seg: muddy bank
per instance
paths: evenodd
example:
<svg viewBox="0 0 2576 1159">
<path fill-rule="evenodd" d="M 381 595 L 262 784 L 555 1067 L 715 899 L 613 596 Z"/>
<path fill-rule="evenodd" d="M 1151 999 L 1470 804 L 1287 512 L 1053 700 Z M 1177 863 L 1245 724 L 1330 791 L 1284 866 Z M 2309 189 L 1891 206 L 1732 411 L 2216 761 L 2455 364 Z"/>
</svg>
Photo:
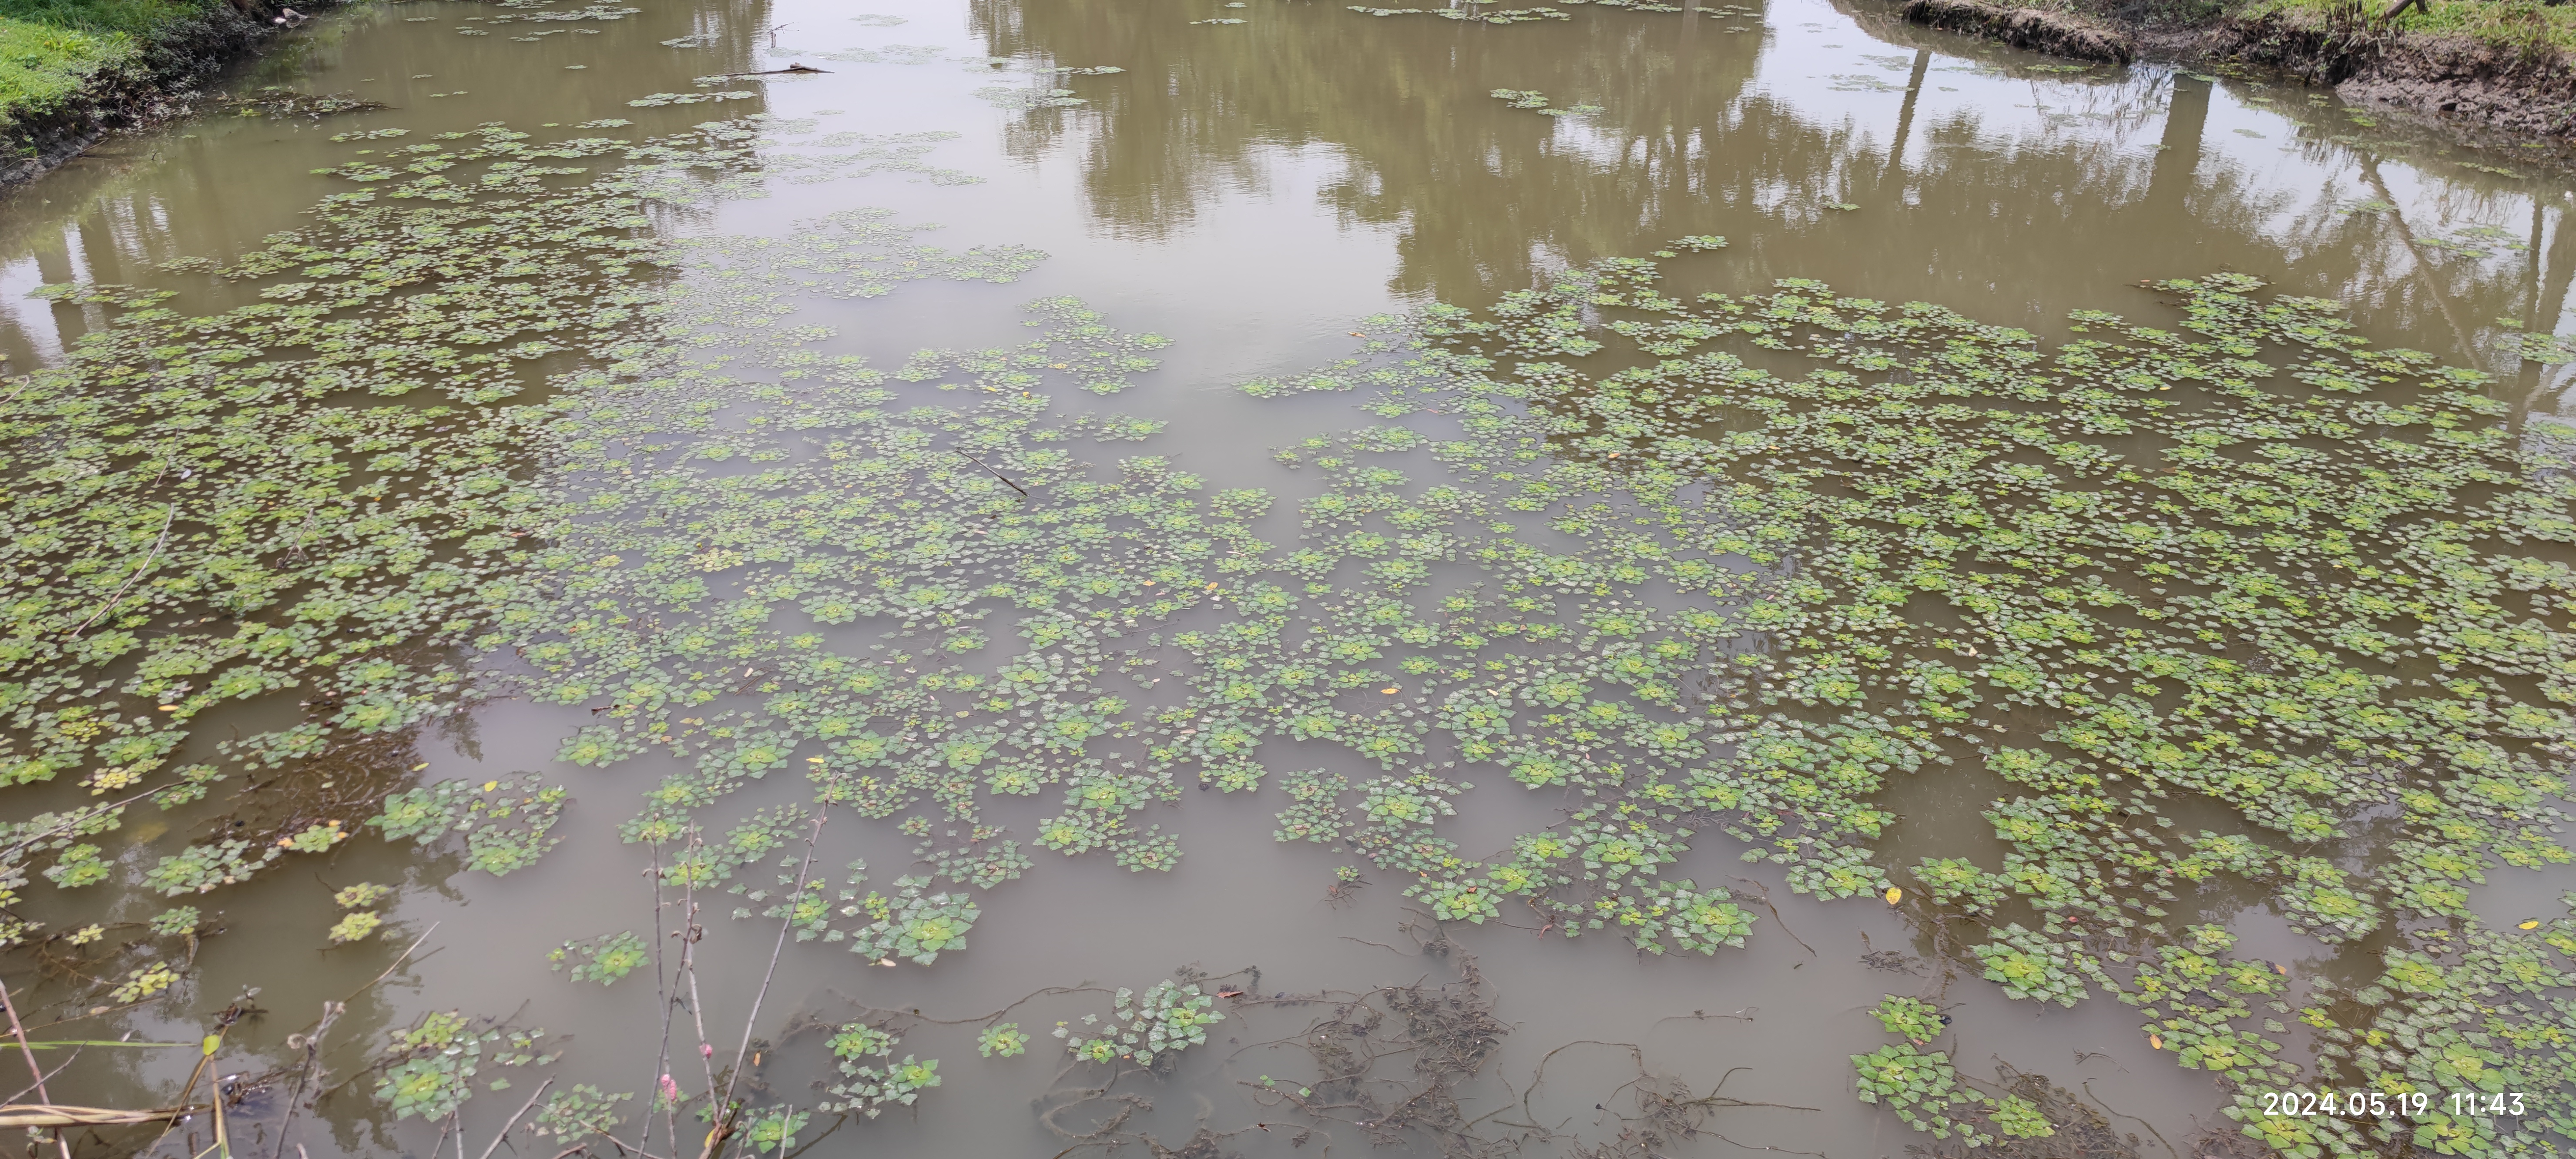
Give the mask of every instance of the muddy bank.
<svg viewBox="0 0 2576 1159">
<path fill-rule="evenodd" d="M 1985 37 L 2023 48 L 2081 60 L 2126 62 L 2140 55 L 2191 65 L 2231 62 L 2269 67 L 2333 88 L 2348 101 L 2382 104 L 2493 134 L 2576 140 L 2576 63 L 2558 53 L 2446 36 L 2358 27 L 2339 28 L 2271 16 L 2255 19 L 2223 18 L 2193 25 L 2148 25 L 2112 14 L 2086 15 L 1993 5 L 1974 0 L 1910 0 L 1901 11 L 1909 22 Z"/>
<path fill-rule="evenodd" d="M 1993 39 L 2015 46 L 2075 59 L 2127 63 L 2135 57 L 2135 40 L 2125 32 L 2066 13 L 2036 9 L 2003 7 L 1972 0 L 1910 0 L 1903 9 L 1904 18 L 1914 23 Z"/>
<path fill-rule="evenodd" d="M 2494 132 L 2565 139 L 2576 136 L 2576 63 L 2557 53 L 2482 42 L 2463 37 L 2367 30 L 2340 30 L 2276 18 L 2230 22 L 2178 40 L 2177 47 L 2199 59 L 2231 60 L 2277 67 L 2334 88 L 2347 100 L 2380 103 Z"/>
<path fill-rule="evenodd" d="M 111 132 L 160 122 L 190 110 L 197 85 L 226 65 L 249 55 L 281 30 L 271 22 L 277 12 L 256 0 L 237 0 L 170 25 L 157 35 L 137 59 L 104 67 L 85 85 L 55 108 L 26 114 L 0 126 L 0 189 L 31 181 L 85 150 Z M 336 6 L 329 0 L 317 0 L 308 7 L 315 12 Z"/>
</svg>

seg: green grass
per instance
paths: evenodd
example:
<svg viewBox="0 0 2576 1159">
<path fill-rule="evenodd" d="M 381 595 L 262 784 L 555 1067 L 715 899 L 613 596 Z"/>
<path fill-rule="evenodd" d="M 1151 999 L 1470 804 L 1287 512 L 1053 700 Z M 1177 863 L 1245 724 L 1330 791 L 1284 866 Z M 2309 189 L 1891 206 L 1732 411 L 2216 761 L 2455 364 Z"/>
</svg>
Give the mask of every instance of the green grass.
<svg viewBox="0 0 2576 1159">
<path fill-rule="evenodd" d="M 0 0 L 0 124 L 54 108 L 99 72 L 138 60 L 142 47 L 165 28 L 204 11 L 199 4 L 175 0 Z"/>
<path fill-rule="evenodd" d="M 2576 5 L 2549 6 L 2536 0 L 2429 0 L 2430 11 L 2411 9 L 2394 23 L 2398 28 L 2411 33 L 2464 38 L 2532 54 L 2576 54 Z M 2248 8 L 2247 15 L 2278 14 L 2320 23 L 2331 19 L 2338 10 L 2350 11 L 2350 0 L 2258 0 Z M 2387 6 L 2388 0 L 2363 0 L 2361 12 L 2372 19 Z"/>
<path fill-rule="evenodd" d="M 2484 42 L 2526 49 L 2548 49 L 2563 53 L 2576 52 L 2576 10 L 2565 6 L 2546 6 L 2534 0 L 2432 0 L 2430 13 L 2411 10 L 2397 22 L 2408 31 L 2465 36 Z"/>
<path fill-rule="evenodd" d="M 53 108 L 100 70 L 134 56 L 137 42 L 123 32 L 94 33 L 0 16 L 0 122 Z"/>
</svg>

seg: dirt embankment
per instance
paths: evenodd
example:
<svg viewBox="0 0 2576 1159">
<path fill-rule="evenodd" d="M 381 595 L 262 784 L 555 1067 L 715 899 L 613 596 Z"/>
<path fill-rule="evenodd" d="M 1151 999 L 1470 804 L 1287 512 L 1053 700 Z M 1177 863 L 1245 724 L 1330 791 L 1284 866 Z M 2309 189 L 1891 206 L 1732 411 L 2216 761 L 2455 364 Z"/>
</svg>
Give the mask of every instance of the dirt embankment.
<svg viewBox="0 0 2576 1159">
<path fill-rule="evenodd" d="M 2206 59 L 2234 60 L 2280 68 L 2334 88 L 2347 100 L 2382 102 L 2446 120 L 2465 121 L 2487 130 L 2565 140 L 2576 139 L 2576 63 L 2557 52 L 2485 43 L 2466 38 L 2366 29 L 2346 31 L 2274 20 L 2232 21 L 2197 34 L 2181 46 Z"/>
<path fill-rule="evenodd" d="M 0 188 L 27 182 L 74 157 L 110 132 L 152 124 L 188 111 L 196 86 L 232 62 L 250 54 L 280 30 L 273 22 L 278 4 L 271 0 L 232 0 L 162 29 L 136 60 L 104 68 L 84 86 L 56 106 L 0 123 Z M 331 7 L 337 0 L 314 0 L 304 11 Z"/>
<path fill-rule="evenodd" d="M 2004 7 L 1973 0 L 1908 0 L 1903 9 L 1904 18 L 1915 23 L 1993 39 L 2022 48 L 2083 60 L 2127 63 L 2136 56 L 2135 38 L 2121 30 L 2058 11 Z"/>
<path fill-rule="evenodd" d="M 2333 88 L 2348 101 L 2381 103 L 2502 134 L 2576 141 L 2576 63 L 2562 53 L 2487 43 L 2467 38 L 2397 31 L 2362 23 L 2346 29 L 2276 17 L 2249 19 L 2222 17 L 2196 26 L 2148 29 L 2128 22 L 2047 10 L 2004 7 L 1975 0 L 1908 0 L 1902 14 L 1911 22 L 1990 38 L 2028 49 L 2084 60 L 2127 62 L 2142 55 L 2189 64 L 2238 62 L 2275 68 Z"/>
</svg>

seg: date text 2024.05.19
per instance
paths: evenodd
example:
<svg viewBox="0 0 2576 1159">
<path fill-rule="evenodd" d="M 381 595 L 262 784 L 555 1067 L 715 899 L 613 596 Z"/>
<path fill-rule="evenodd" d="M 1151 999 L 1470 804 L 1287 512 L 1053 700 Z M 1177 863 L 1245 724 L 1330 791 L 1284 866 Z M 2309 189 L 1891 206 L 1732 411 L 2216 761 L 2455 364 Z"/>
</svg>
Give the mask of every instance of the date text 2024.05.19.
<svg viewBox="0 0 2576 1159">
<path fill-rule="evenodd" d="M 2525 1113 L 2522 1092 L 2451 1092 L 2440 1094 L 2417 1092 L 2398 1093 L 2326 1090 L 2265 1092 L 2261 1097 L 2264 1116 L 2417 1117 L 2436 1112 L 2454 1116 L 2520 1116 Z"/>
</svg>

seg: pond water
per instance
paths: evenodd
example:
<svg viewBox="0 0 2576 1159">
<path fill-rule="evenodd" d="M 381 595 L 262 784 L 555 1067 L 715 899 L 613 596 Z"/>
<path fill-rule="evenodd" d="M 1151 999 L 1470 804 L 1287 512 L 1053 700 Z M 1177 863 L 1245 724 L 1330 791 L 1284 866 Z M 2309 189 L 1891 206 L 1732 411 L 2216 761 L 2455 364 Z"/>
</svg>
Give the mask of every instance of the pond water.
<svg viewBox="0 0 2576 1159">
<path fill-rule="evenodd" d="M 2565 327 L 2576 246 L 2555 151 L 2471 144 L 2265 77 L 2071 65 L 1912 28 L 1873 2 L 1370 9 L 1280 0 L 412 3 L 360 4 L 300 27 L 197 117 L 105 145 L 0 200 L 0 354 L 6 354 L 6 984 L 52 1103 L 187 1113 L 62 1131 L 78 1154 L 914 1154 L 1954 1155 L 2557 1154 L 2576 1138 L 2568 854 L 2557 825 L 2576 671 Z"/>
</svg>

